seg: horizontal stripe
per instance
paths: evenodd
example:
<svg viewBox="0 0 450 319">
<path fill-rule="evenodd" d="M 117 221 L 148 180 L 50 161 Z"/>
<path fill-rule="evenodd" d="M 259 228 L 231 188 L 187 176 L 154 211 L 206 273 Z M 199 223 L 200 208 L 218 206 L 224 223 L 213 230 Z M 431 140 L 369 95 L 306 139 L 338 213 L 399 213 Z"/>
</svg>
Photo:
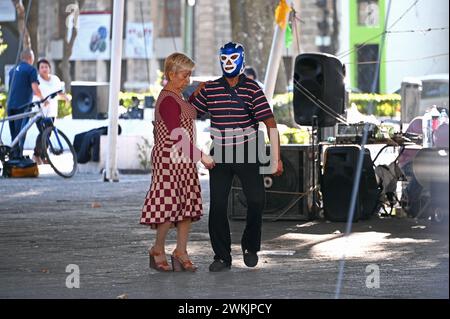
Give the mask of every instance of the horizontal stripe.
<svg viewBox="0 0 450 319">
<path fill-rule="evenodd" d="M 213 99 L 211 98 L 222 97 L 228 97 L 231 95 L 227 94 L 209 94 L 208 97 L 209 98 Z"/>
<path fill-rule="evenodd" d="M 237 125 L 242 124 L 246 123 L 245 124 L 251 121 L 251 119 L 250 119 L 243 121 L 227 122 L 218 122 L 211 120 L 211 123 L 218 125 L 222 125 L 226 124 L 231 125 L 235 124 Z"/>
<path fill-rule="evenodd" d="M 216 143 L 221 145 L 222 146 L 230 146 L 241 145 L 245 143 L 247 143 L 256 139 L 256 136 L 245 140 L 241 142 L 222 143 L 220 143 L 216 142 Z"/>
<path fill-rule="evenodd" d="M 211 131 L 212 133 L 214 132 L 227 133 L 225 132 L 235 129 L 233 130 L 238 130 L 242 129 L 244 132 L 247 129 L 253 129 L 254 131 L 253 125 L 248 125 L 250 126 L 242 127 L 231 128 L 225 129 L 221 129 L 213 127 L 211 127 Z"/>
<path fill-rule="evenodd" d="M 222 140 L 236 138 L 248 137 L 256 134 L 256 132 L 254 129 L 253 131 L 246 134 L 234 135 L 230 136 L 216 135 L 210 135 L 214 138 L 216 138 Z"/>
</svg>

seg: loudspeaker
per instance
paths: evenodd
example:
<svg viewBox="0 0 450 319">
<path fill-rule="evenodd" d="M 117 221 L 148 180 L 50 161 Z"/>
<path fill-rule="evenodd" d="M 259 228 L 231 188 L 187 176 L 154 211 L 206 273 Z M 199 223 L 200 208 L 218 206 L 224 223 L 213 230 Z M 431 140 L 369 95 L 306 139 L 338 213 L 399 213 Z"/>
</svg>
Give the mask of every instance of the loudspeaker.
<svg viewBox="0 0 450 319">
<path fill-rule="evenodd" d="M 289 220 L 310 220 L 316 218 L 315 213 L 312 208 L 313 204 L 313 194 L 310 188 L 313 183 L 312 164 L 312 147 L 308 145 L 281 145 L 281 156 L 284 167 L 284 173 L 280 176 L 276 177 L 272 175 L 264 175 L 265 197 L 265 207 L 263 213 L 263 219 L 278 220 L 278 219 Z M 235 175 L 229 197 L 228 208 L 228 214 L 231 219 L 246 219 L 247 207 L 246 200 L 239 178 Z"/>
<path fill-rule="evenodd" d="M 307 96 L 308 92 L 340 115 L 344 113 L 345 95 L 345 87 L 344 83 L 345 71 L 344 65 L 333 55 L 322 53 L 305 53 L 297 56 L 295 61 L 294 76 L 294 97 L 293 101 L 294 109 L 294 117 L 296 122 L 301 125 L 311 126 L 313 115 L 318 116 L 318 123 L 319 127 L 335 126 L 336 122 L 335 117 L 322 110 L 312 101 Z"/>
<path fill-rule="evenodd" d="M 154 106 L 154 104 L 155 100 L 153 96 L 145 96 L 144 101 L 144 107 L 147 108 L 153 108 Z"/>
<path fill-rule="evenodd" d="M 107 118 L 108 109 L 109 87 L 109 83 L 87 82 L 72 82 L 72 119 L 103 119 Z"/>
<path fill-rule="evenodd" d="M 347 221 L 357 164 L 360 151 L 360 146 L 356 145 L 348 145 L 346 146 L 336 146 L 327 148 L 324 154 L 324 171 L 321 183 L 321 189 L 323 197 L 323 205 L 325 218 L 331 221 L 342 222 Z M 367 219 L 376 212 L 378 205 L 378 201 L 381 191 L 376 180 L 375 173 L 369 149 L 365 149 L 363 164 L 355 208 L 353 221 L 357 221 L 360 219 Z"/>
</svg>

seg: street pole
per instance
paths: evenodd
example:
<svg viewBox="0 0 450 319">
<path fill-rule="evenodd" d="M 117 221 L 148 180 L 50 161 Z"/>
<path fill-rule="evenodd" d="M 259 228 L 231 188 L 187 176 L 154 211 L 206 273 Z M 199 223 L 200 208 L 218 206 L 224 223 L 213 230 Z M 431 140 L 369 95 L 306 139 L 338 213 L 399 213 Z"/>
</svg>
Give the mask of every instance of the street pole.
<svg viewBox="0 0 450 319">
<path fill-rule="evenodd" d="M 118 115 L 119 97 L 121 73 L 122 51 L 123 42 L 122 41 L 124 17 L 124 0 L 114 0 L 113 15 L 111 56 L 110 77 L 109 103 L 108 120 L 108 151 L 106 161 L 106 169 L 104 177 L 104 181 L 113 182 L 118 182 L 119 180 L 117 165 L 117 148 L 118 126 Z"/>
<path fill-rule="evenodd" d="M 275 29 L 271 49 L 268 64 L 266 71 L 264 82 L 264 93 L 270 105 L 271 103 L 275 89 L 276 81 L 277 77 L 282 55 L 282 52 L 285 46 L 285 29 L 281 28 L 278 24 L 275 24 Z M 286 16 L 286 22 L 290 18 L 288 13 Z M 293 1 L 287 1 L 290 6 Z"/>
<path fill-rule="evenodd" d="M 193 39 L 194 29 L 193 31 L 194 10 L 195 2 L 197 1 L 190 0 L 186 0 L 185 3 L 185 19 L 184 24 L 185 22 L 184 29 L 184 50 L 185 54 L 194 59 L 193 54 L 193 45 L 194 47 Z"/>
</svg>

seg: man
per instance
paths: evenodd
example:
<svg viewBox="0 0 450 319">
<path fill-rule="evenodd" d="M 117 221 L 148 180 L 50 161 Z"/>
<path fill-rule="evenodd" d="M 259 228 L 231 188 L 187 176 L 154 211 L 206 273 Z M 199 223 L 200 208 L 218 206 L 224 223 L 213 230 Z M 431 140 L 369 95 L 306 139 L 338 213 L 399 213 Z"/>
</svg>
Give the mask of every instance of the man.
<svg viewBox="0 0 450 319">
<path fill-rule="evenodd" d="M 17 66 L 10 71 L 9 76 L 9 94 L 7 106 L 7 112 L 8 116 L 18 115 L 28 111 L 22 106 L 32 102 L 33 98 L 33 92 L 39 99 L 43 99 L 41 91 L 39 88 L 39 83 L 37 75 L 37 71 L 32 65 L 34 62 L 34 52 L 30 49 L 24 49 L 21 54 L 21 60 Z M 9 121 L 11 137 L 12 142 L 17 137 L 21 130 L 28 122 L 29 118 L 19 119 L 20 120 Z M 23 156 L 23 150 L 25 139 L 25 134 L 20 140 L 18 145 L 15 146 L 11 152 L 11 158 L 19 158 Z"/>
<path fill-rule="evenodd" d="M 246 66 L 244 72 L 245 75 L 249 78 L 257 82 L 257 83 L 264 91 L 264 84 L 259 81 L 256 70 L 252 67 L 250 66 Z"/>
<path fill-rule="evenodd" d="M 245 229 L 242 236 L 241 245 L 244 256 L 244 262 L 249 267 L 255 267 L 259 261 L 257 253 L 260 249 L 262 218 L 265 201 L 265 194 L 261 164 L 254 159 L 256 150 L 250 147 L 258 138 L 257 127 L 259 122 L 264 122 L 270 134 L 273 173 L 280 176 L 284 169 L 280 158 L 279 137 L 275 120 L 267 100 L 258 84 L 244 75 L 245 64 L 244 47 L 240 44 L 231 42 L 224 45 L 220 50 L 220 61 L 223 75 L 220 79 L 206 83 L 196 96 L 190 102 L 196 107 L 199 117 L 209 112 L 211 119 L 211 136 L 213 140 L 213 147 L 212 152 L 216 165 L 210 172 L 210 201 L 209 230 L 212 247 L 215 253 L 214 262 L 210 265 L 209 270 L 215 272 L 229 269 L 232 263 L 231 250 L 231 239 L 227 211 L 228 197 L 234 175 L 238 176 L 242 184 L 247 201 L 248 208 Z M 226 157 L 230 150 L 233 158 Z M 231 131 L 237 134 L 227 134 Z"/>
</svg>

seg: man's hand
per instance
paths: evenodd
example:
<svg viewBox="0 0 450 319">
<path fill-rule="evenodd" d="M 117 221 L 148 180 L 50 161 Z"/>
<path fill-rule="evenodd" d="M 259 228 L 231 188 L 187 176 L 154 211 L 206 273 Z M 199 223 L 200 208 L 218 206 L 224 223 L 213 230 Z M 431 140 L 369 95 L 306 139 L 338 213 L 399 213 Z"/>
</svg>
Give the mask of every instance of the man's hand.
<svg viewBox="0 0 450 319">
<path fill-rule="evenodd" d="M 214 159 L 210 156 L 206 154 L 202 153 L 201 157 L 201 161 L 202 163 L 206 168 L 210 170 L 210 169 L 214 168 L 215 164 Z"/>
<path fill-rule="evenodd" d="M 272 174 L 275 176 L 281 176 L 283 173 L 284 172 L 283 163 L 280 158 L 280 160 L 278 160 L 277 164 L 273 166 L 276 168 L 276 169 L 274 173 Z"/>
<path fill-rule="evenodd" d="M 205 82 L 201 82 L 197 87 L 195 91 L 193 92 L 192 96 L 195 97 L 199 94 L 199 93 L 205 86 Z"/>
</svg>

